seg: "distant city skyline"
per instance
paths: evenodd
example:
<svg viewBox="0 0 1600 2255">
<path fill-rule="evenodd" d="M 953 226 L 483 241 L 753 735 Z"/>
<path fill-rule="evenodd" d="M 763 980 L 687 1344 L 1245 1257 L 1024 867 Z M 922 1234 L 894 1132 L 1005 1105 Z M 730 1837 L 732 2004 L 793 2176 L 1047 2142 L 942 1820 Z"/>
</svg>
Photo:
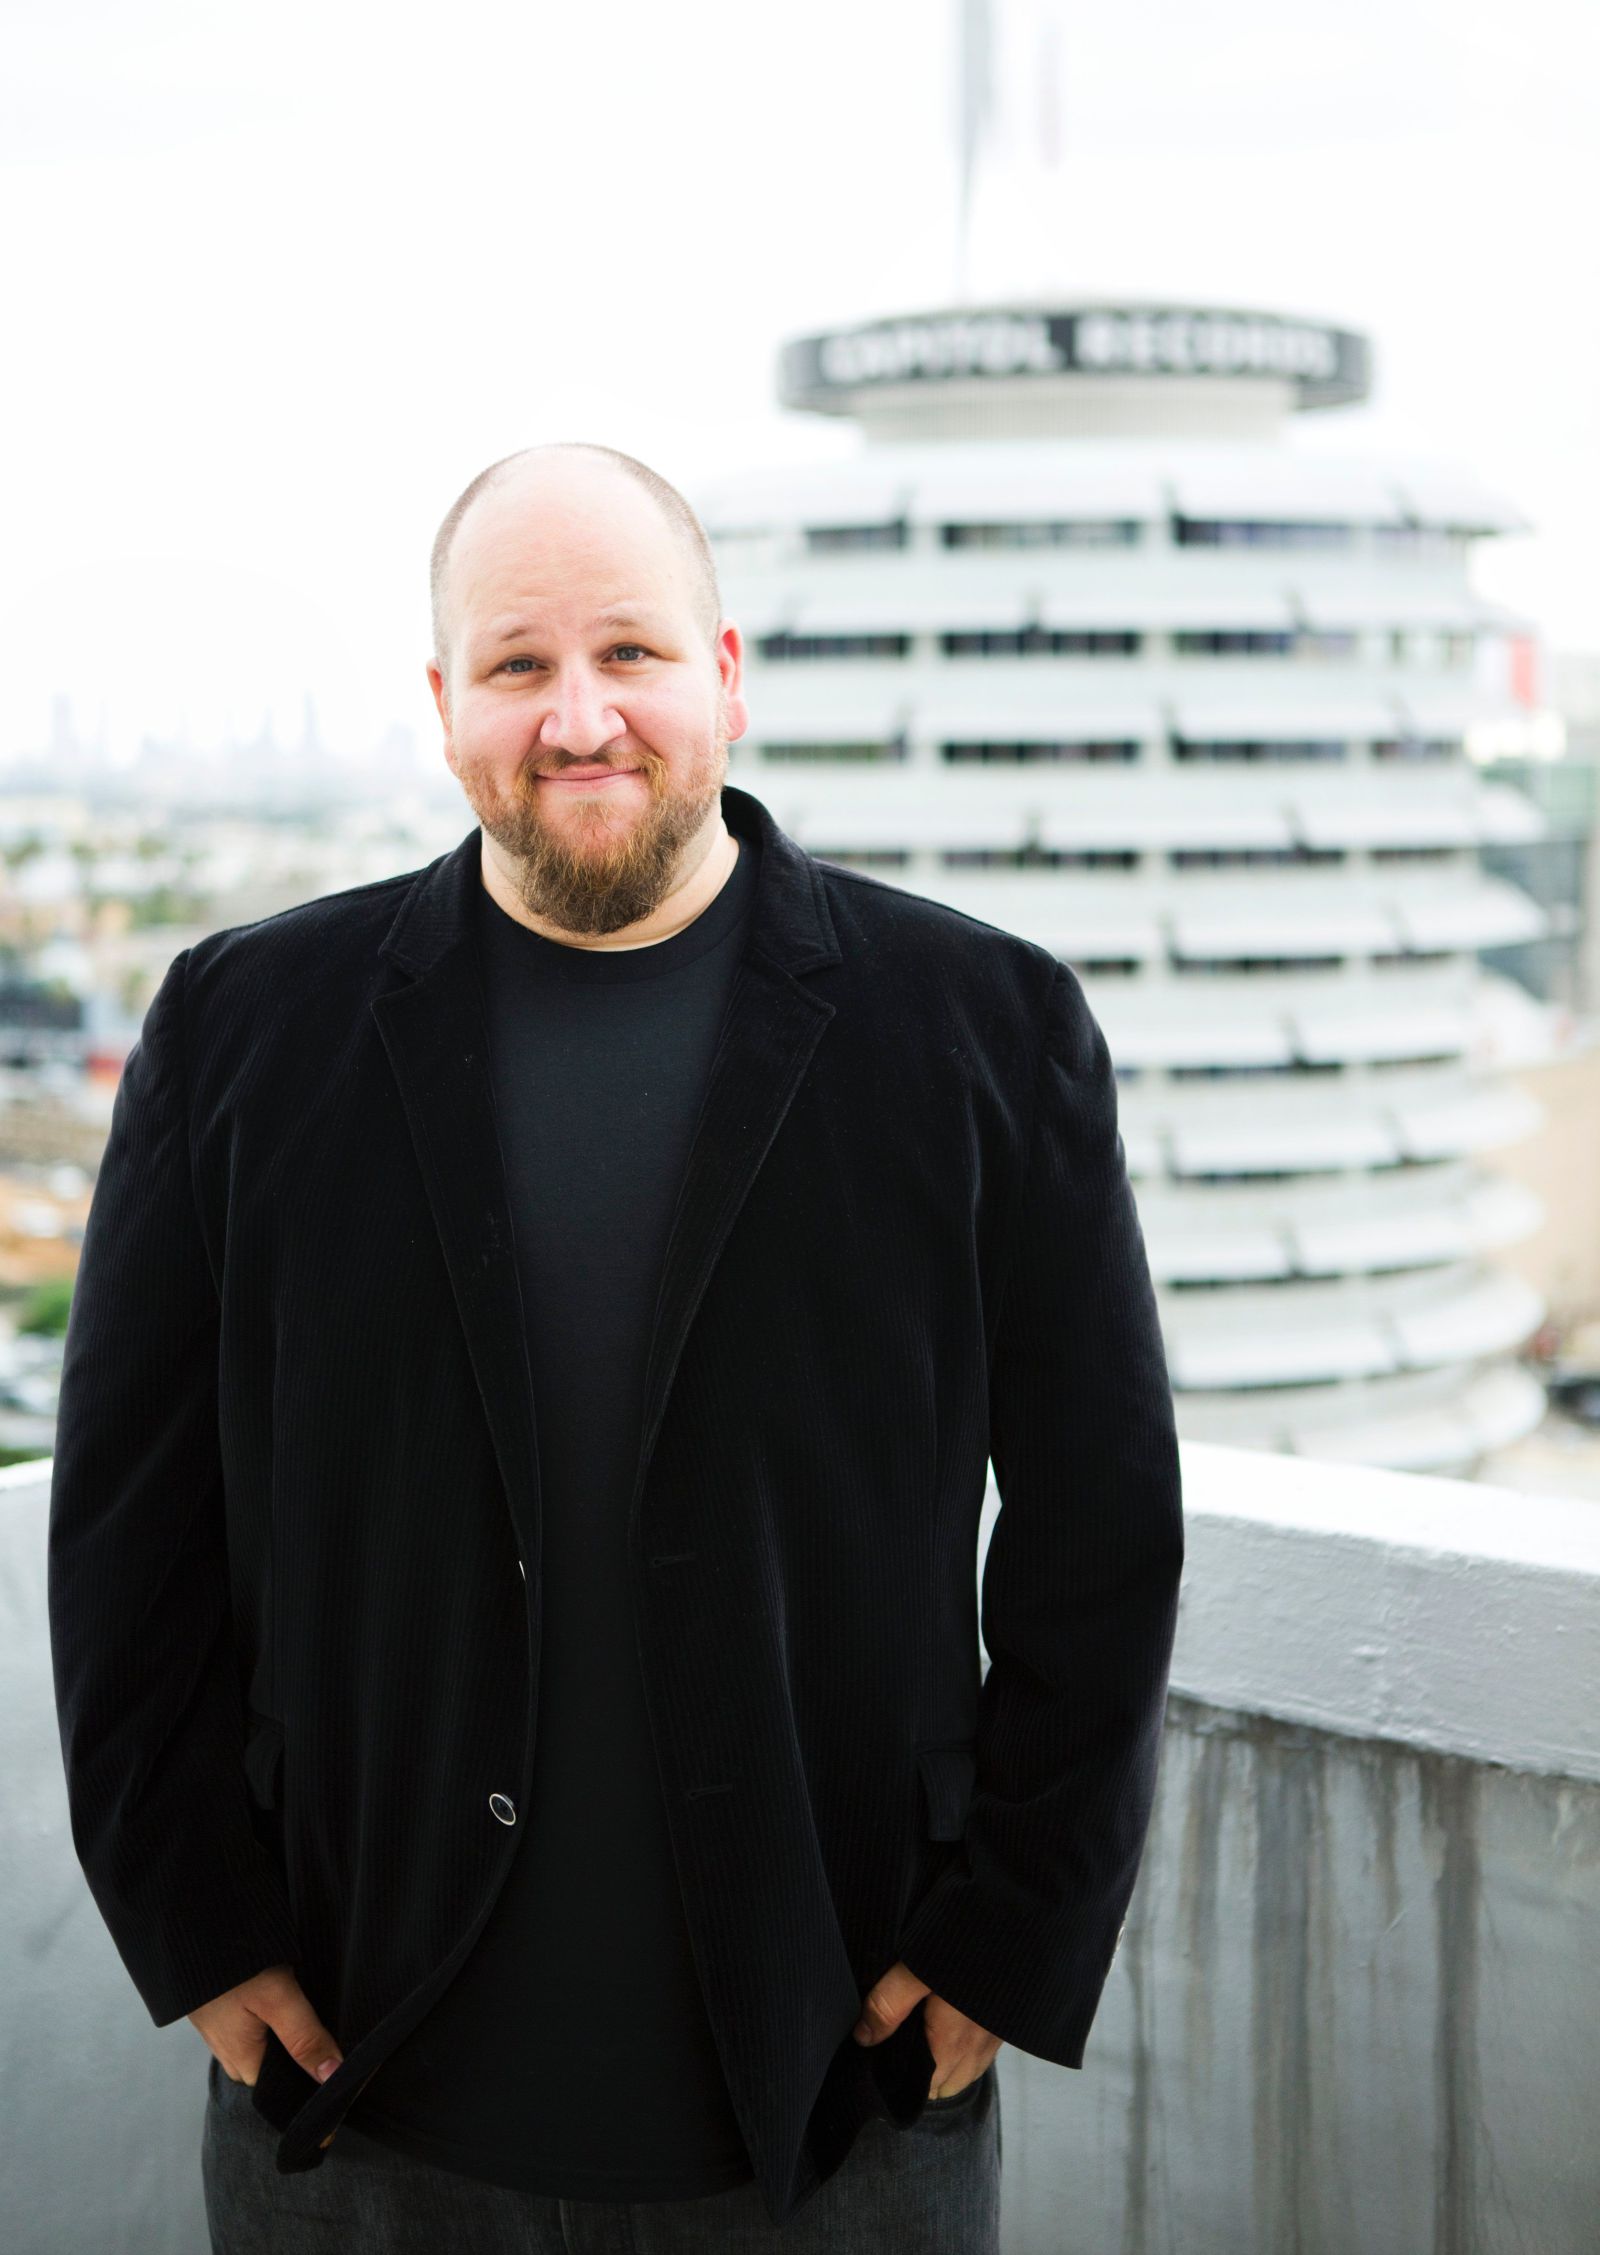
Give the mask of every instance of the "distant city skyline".
<svg viewBox="0 0 1600 2255">
<path fill-rule="evenodd" d="M 313 698 L 305 697 L 299 718 L 284 726 L 275 712 L 265 711 L 252 730 L 209 740 L 196 737 L 182 719 L 171 733 L 146 732 L 135 742 L 113 745 L 101 714 L 97 725 L 83 725 L 68 696 L 53 699 L 48 741 L 40 748 L 0 748 L 0 794 L 73 793 L 102 786 L 132 786 L 159 796 L 175 785 L 201 779 L 241 804 L 249 802 L 256 784 L 265 802 L 303 794 L 309 803 L 364 787 L 375 792 L 387 781 L 401 792 L 442 800 L 460 799 L 464 822 L 471 816 L 455 776 L 411 728 L 396 721 L 366 750 L 353 752 L 326 742 Z"/>
<path fill-rule="evenodd" d="M 590 436 L 640 454 L 686 488 L 745 463 L 837 460 L 854 434 L 775 406 L 777 347 L 808 328 L 951 302 L 1043 294 L 1194 298 L 1300 312 L 1370 333 L 1377 367 L 1371 404 L 1310 418 L 1295 443 L 1315 452 L 1402 449 L 1468 466 L 1536 526 L 1481 557 L 1481 591 L 1533 616 L 1550 651 L 1600 651 L 1593 530 L 1600 519 L 1600 304 L 1581 284 L 1600 162 L 1588 110 L 1600 60 L 1600 13 L 1581 0 L 1529 0 L 1510 17 L 1477 0 L 1360 0 L 1312 21 L 1260 0 L 1141 0 L 1113 14 L 1074 0 L 991 0 L 996 70 L 960 263 L 955 0 L 814 0 L 801 40 L 788 20 L 709 0 L 668 15 L 625 0 L 601 19 L 464 0 L 445 39 L 421 14 L 285 0 L 266 40 L 192 0 L 93 1 L 63 20 L 32 12 L 11 27 L 1 107 L 8 264 L 22 343 L 9 364 L 0 626 L 10 658 L 0 764 L 48 749 L 57 697 L 117 763 L 151 740 L 248 744 L 268 712 L 282 742 L 312 696 L 330 759 L 369 762 L 408 729 L 423 767 L 443 763 L 427 685 L 426 549 L 452 494 L 486 460 L 541 437 Z M 1054 53 L 1053 84 L 1026 66 Z"/>
</svg>

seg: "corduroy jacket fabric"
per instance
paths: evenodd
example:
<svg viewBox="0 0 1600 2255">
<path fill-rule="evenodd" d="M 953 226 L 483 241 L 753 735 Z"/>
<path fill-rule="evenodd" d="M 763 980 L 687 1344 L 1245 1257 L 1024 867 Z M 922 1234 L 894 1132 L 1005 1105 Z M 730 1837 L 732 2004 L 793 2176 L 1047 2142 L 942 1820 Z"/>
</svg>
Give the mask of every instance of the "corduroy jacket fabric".
<svg viewBox="0 0 1600 2255">
<path fill-rule="evenodd" d="M 1152 1801 L 1184 1542 L 1172 1397 L 1105 1040 L 1072 970 L 1036 944 L 801 850 L 750 792 L 724 786 L 724 819 L 762 847 L 756 907 L 678 1200 L 657 1301 L 629 1541 L 637 1644 L 696 1966 L 768 2215 L 781 2224 L 838 2165 L 869 2114 L 913 2120 L 934 2072 L 920 2004 L 885 2043 L 863 2050 L 850 2035 L 864 1994 L 898 1958 L 947 2001 L 1020 2050 L 1079 2067 L 1136 1875 Z M 55 1686 L 75 1845 L 100 1911 L 155 2024 L 165 2026 L 272 1963 L 288 1960 L 346 2056 L 322 2087 L 270 2035 L 253 2103 L 280 2131 L 279 2170 L 322 2166 L 346 2107 L 473 1949 L 519 1842 L 489 1798 L 527 1807 L 539 1728 L 540 1518 L 533 1400 L 473 930 L 480 830 L 430 865 L 207 937 L 175 957 L 125 1064 L 87 1224 L 65 1346 L 47 1560 Z M 977 1589 L 977 1533 L 991 1455 L 1002 1504 Z"/>
</svg>

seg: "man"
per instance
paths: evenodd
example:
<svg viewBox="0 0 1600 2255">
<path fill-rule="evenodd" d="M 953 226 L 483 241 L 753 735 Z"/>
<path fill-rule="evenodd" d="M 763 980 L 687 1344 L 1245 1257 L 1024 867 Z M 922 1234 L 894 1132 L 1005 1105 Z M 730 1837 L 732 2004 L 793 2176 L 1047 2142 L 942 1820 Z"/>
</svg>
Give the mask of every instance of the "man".
<svg viewBox="0 0 1600 2255">
<path fill-rule="evenodd" d="M 997 2244 L 1000 2044 L 1078 2067 L 1135 1877 L 1150 1810 L 1183 1546 L 1171 1393 L 1104 1040 L 1072 972 L 1035 944 L 802 852 L 755 797 L 725 784 L 727 744 L 746 730 L 741 645 L 689 506 L 642 463 L 567 444 L 510 457 L 468 487 L 435 543 L 433 695 L 477 829 L 430 866 L 207 937 L 176 957 L 126 1065 L 87 1228 L 67 1339 L 51 1502 L 50 1601 L 58 1705 L 77 1852 L 154 2023 L 189 2017 L 213 2053 L 203 2166 L 214 2245 L 223 2249 L 601 2245 L 966 2250 Z M 983 1570 L 981 1681 L 975 1543 L 991 1454 L 1003 1504 Z"/>
</svg>

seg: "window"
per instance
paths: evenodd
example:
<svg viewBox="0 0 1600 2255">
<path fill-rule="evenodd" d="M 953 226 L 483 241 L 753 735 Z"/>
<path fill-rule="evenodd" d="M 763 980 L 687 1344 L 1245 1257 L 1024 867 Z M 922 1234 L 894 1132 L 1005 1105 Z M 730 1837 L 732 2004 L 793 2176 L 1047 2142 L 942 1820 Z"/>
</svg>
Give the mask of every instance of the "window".
<svg viewBox="0 0 1600 2255">
<path fill-rule="evenodd" d="M 808 635 L 780 632 L 757 638 L 757 651 L 763 660 L 770 662 L 904 658 L 908 655 L 911 637 L 907 634 L 864 634 Z"/>
<path fill-rule="evenodd" d="M 874 524 L 837 526 L 808 526 L 803 529 L 806 549 L 813 553 L 834 553 L 858 551 L 878 551 L 900 549 L 907 545 L 907 526 L 904 519 Z"/>
<path fill-rule="evenodd" d="M 1177 513 L 1172 519 L 1172 538 L 1177 545 L 1329 550 L 1348 548 L 1354 544 L 1358 529 L 1354 524 L 1319 521 L 1193 519 Z"/>
<path fill-rule="evenodd" d="M 1239 848 L 1172 849 L 1167 857 L 1171 867 L 1177 870 L 1203 868 L 1328 865 L 1344 864 L 1348 857 L 1345 849 L 1293 846 L 1273 848 Z"/>
<path fill-rule="evenodd" d="M 1466 553 L 1473 534 L 1464 529 L 1424 526 L 1413 521 L 1397 525 L 1378 524 L 1372 528 L 1376 545 L 1382 552 L 1407 554 L 1430 559 L 1452 558 Z"/>
<path fill-rule="evenodd" d="M 944 523 L 938 527 L 942 545 L 954 549 L 1015 550 L 1051 547 L 1098 548 L 1136 545 L 1140 540 L 1143 527 L 1137 520 L 1038 520 Z"/>
<path fill-rule="evenodd" d="M 1095 849 L 1075 851 L 1029 844 L 1010 848 L 963 848 L 943 850 L 938 857 L 944 867 L 1066 868 L 1131 870 L 1139 867 L 1141 855 L 1132 849 Z"/>
<path fill-rule="evenodd" d="M 1302 627 L 1289 629 L 1253 629 L 1179 630 L 1173 633 L 1174 654 L 1185 656 L 1277 655 L 1318 660 L 1352 660 L 1358 655 L 1359 637 L 1355 630 Z"/>
<path fill-rule="evenodd" d="M 1335 971 L 1343 968 L 1345 959 L 1342 955 L 1312 955 L 1269 957 L 1213 958 L 1185 956 L 1174 947 L 1169 956 L 1170 967 L 1176 974 L 1189 977 L 1202 976 L 1271 976 L 1317 970 Z"/>
<path fill-rule="evenodd" d="M 947 657 L 994 657 L 1048 655 L 1134 655 L 1141 647 L 1142 637 L 1135 632 L 1060 630 L 1032 626 L 1017 630 L 956 631 L 939 635 L 941 651 Z"/>
<path fill-rule="evenodd" d="M 1172 636 L 1174 653 L 1179 656 L 1286 655 L 1293 650 L 1296 639 L 1295 630 L 1266 630 L 1229 629 L 1225 630 L 1178 630 Z"/>
<path fill-rule="evenodd" d="M 1082 742 L 1047 740 L 1029 742 L 978 740 L 970 741 L 946 741 L 939 746 L 942 759 L 950 763 L 989 762 L 1014 763 L 1116 760 L 1125 761 L 1137 759 L 1141 748 L 1136 740 L 1093 741 Z"/>
<path fill-rule="evenodd" d="M 1196 742 L 1174 738 L 1172 755 L 1178 760 L 1256 761 L 1342 760 L 1348 756 L 1348 744 L 1342 740 L 1272 740 L 1260 739 Z"/>
</svg>

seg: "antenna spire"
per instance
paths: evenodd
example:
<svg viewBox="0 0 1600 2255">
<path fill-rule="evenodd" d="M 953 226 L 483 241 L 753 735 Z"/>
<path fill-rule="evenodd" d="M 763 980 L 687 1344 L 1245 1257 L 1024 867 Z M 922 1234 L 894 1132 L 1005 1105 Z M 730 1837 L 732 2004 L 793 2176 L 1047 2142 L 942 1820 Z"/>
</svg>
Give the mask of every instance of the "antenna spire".
<svg viewBox="0 0 1600 2255">
<path fill-rule="evenodd" d="M 958 0 L 958 143 L 959 199 L 956 296 L 963 301 L 968 296 L 971 219 L 978 155 L 992 120 L 995 88 L 994 41 L 990 0 Z"/>
<path fill-rule="evenodd" d="M 1044 288 L 1053 260 L 1052 234 L 1066 134 L 1063 113 L 1061 0 L 957 0 L 957 146 L 959 189 L 956 264 L 958 302 L 970 301 L 973 268 L 984 264 L 973 252 L 978 191 L 985 155 L 1003 157 L 994 186 L 1003 192 L 1009 215 L 1004 231 L 1008 254 L 1032 267 L 1028 286 Z"/>
</svg>

